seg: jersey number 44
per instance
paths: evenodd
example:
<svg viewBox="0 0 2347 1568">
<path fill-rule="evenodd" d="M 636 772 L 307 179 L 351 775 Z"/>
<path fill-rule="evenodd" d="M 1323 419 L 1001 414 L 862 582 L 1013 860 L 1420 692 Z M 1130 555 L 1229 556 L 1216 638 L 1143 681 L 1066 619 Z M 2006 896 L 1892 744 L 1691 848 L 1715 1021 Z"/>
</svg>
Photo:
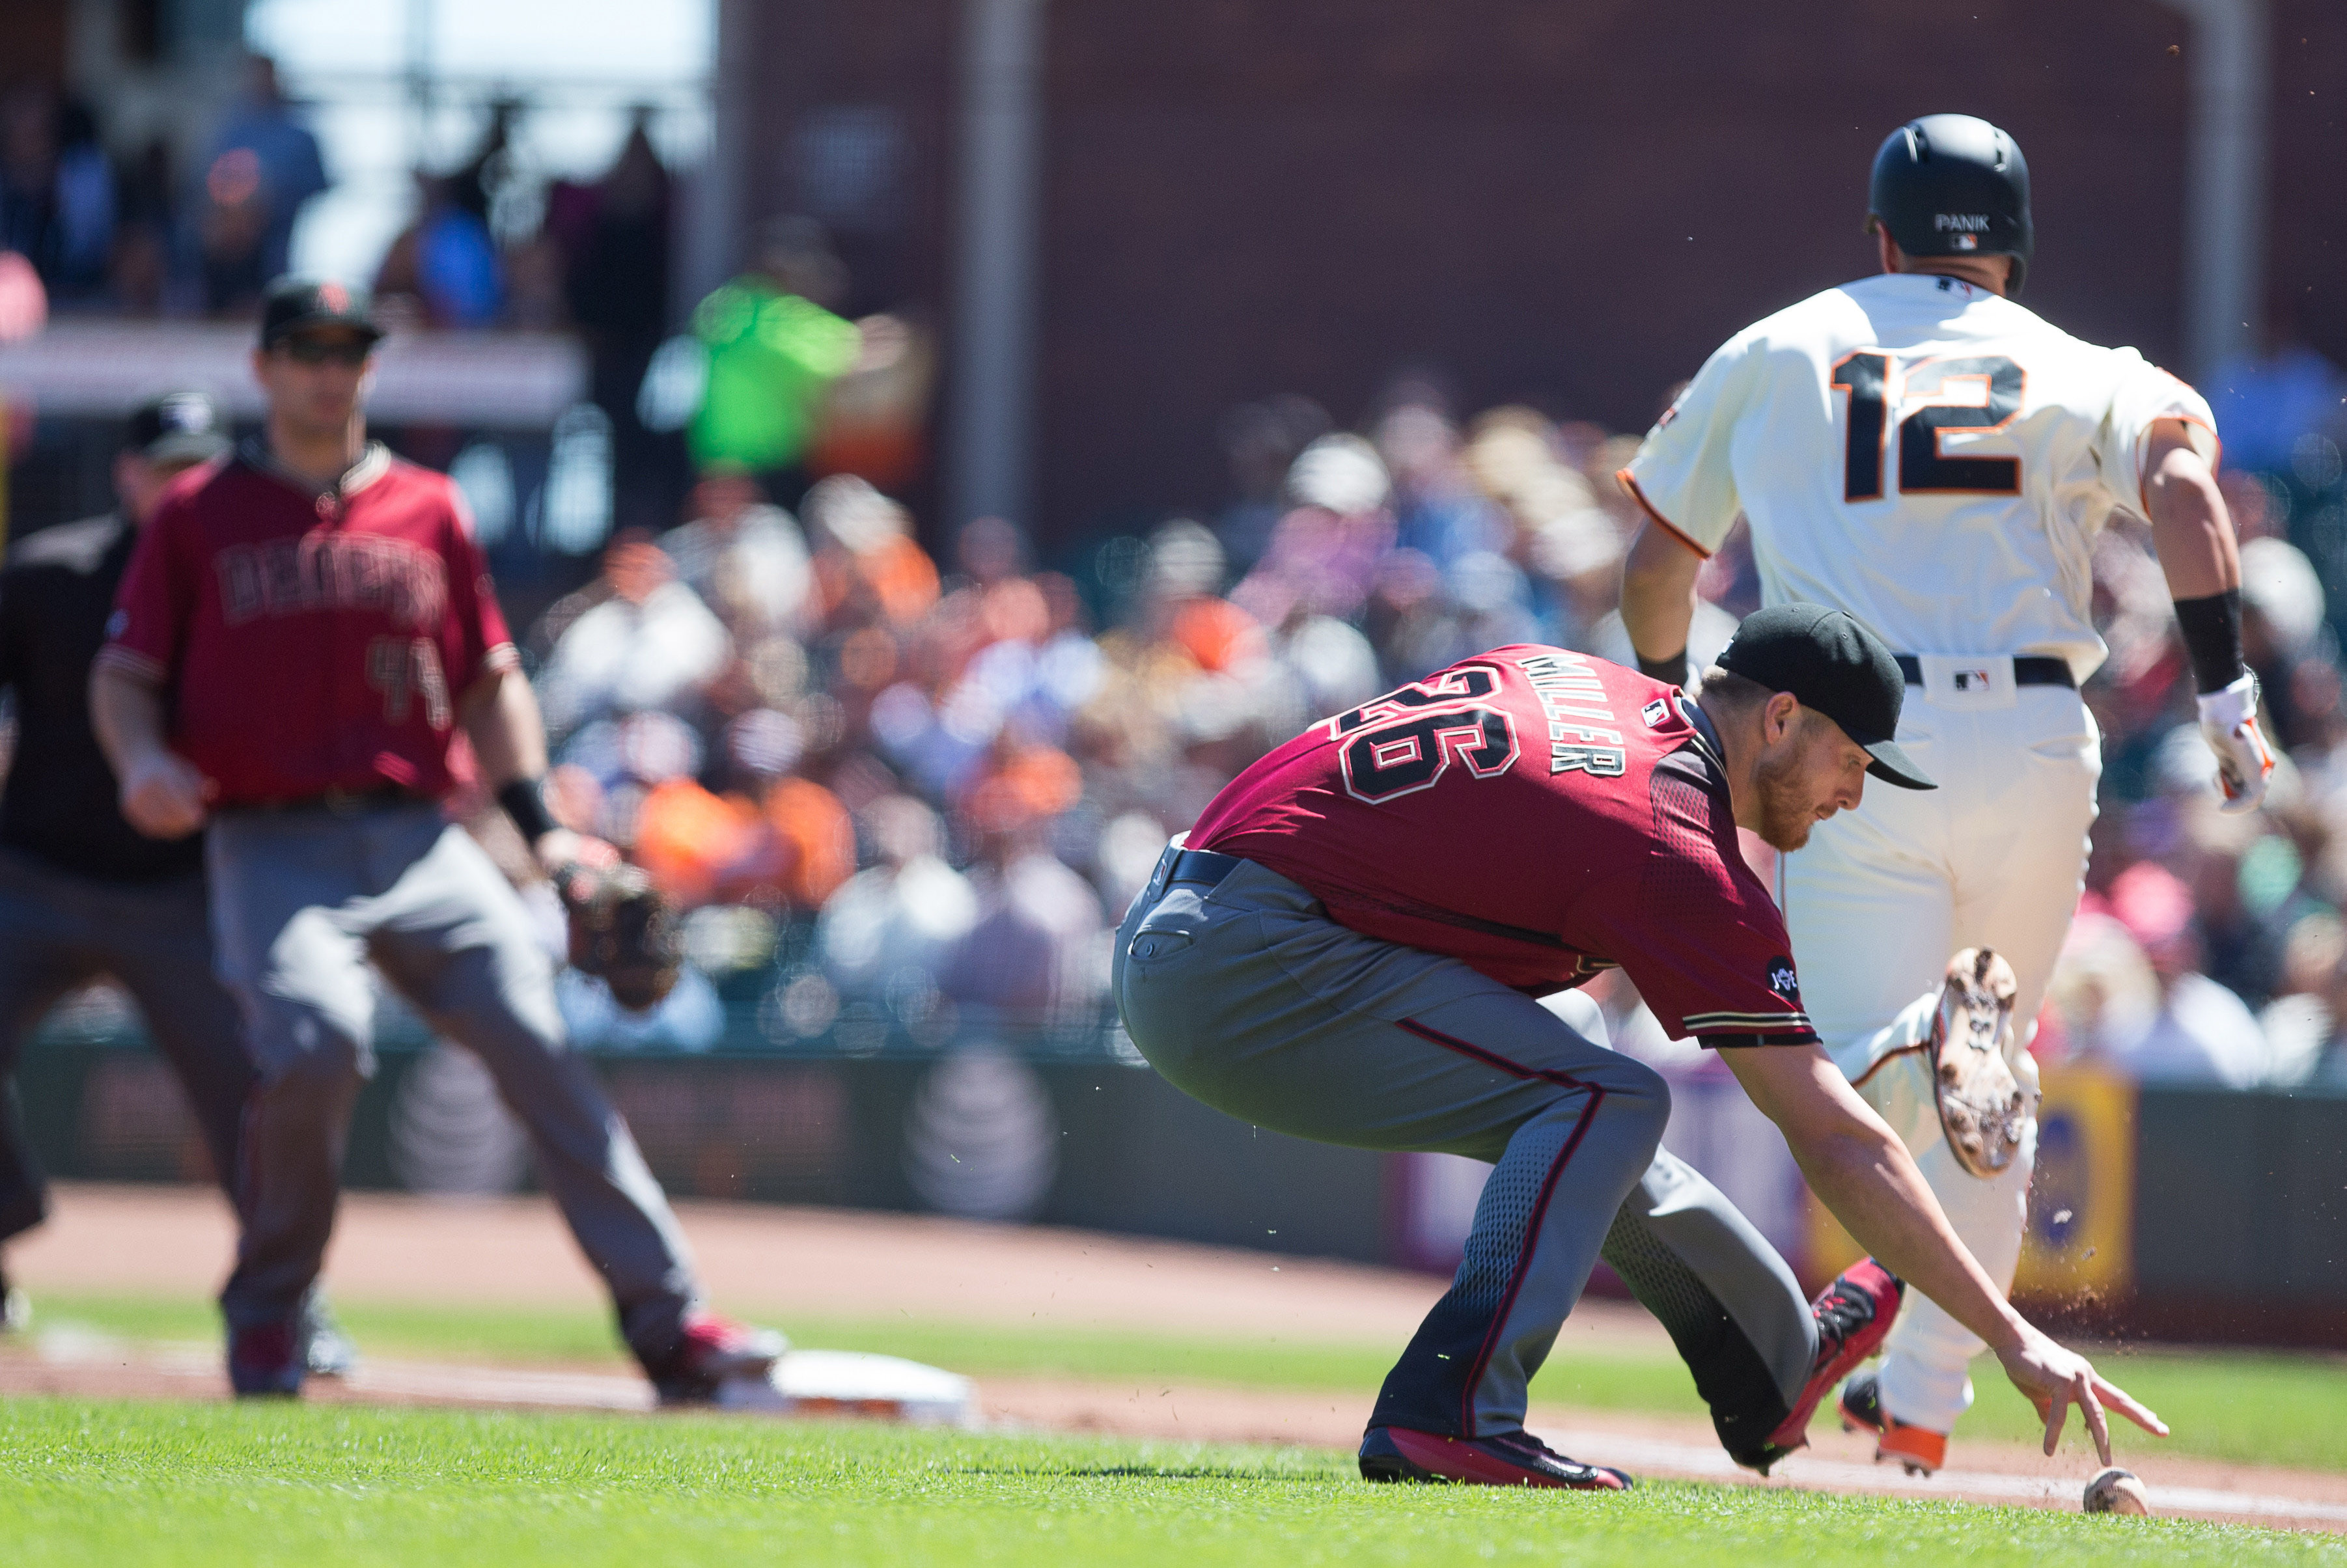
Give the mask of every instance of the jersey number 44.
<svg viewBox="0 0 2347 1568">
<path fill-rule="evenodd" d="M 1941 446 L 1947 431 L 1983 434 L 2001 429 L 2016 418 L 2022 405 L 2025 373 L 2013 360 L 2001 356 L 1925 358 L 1904 365 L 1888 351 L 1870 348 L 1850 353 L 1834 364 L 1831 386 L 1849 395 L 1845 443 L 1845 501 L 1853 503 L 1884 499 L 1891 410 L 1916 405 L 1897 424 L 1897 488 L 1901 494 L 2019 495 L 2022 464 L 2017 456 L 1946 456 Z"/>
</svg>

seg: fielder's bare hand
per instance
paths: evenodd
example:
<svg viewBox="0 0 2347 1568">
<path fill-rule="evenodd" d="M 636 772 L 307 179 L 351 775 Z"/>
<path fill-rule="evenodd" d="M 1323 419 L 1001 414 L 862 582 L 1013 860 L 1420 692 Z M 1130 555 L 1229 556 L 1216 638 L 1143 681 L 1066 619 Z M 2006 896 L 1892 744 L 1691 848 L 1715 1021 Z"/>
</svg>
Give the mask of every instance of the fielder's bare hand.
<svg viewBox="0 0 2347 1568">
<path fill-rule="evenodd" d="M 2155 1413 L 2096 1373 L 2086 1358 L 2059 1345 L 2034 1327 L 2024 1324 L 2021 1342 L 1996 1352 L 2008 1377 L 2046 1419 L 2044 1450 L 2050 1457 L 2055 1450 L 2070 1403 L 2075 1402 L 2095 1442 L 2101 1462 L 2107 1467 L 2112 1461 L 2106 1408 L 2116 1410 L 2156 1436 L 2168 1436 L 2169 1429 Z"/>
<path fill-rule="evenodd" d="M 178 839 L 200 830 L 205 824 L 217 786 L 188 760 L 167 748 L 157 748 L 143 753 L 127 767 L 120 781 L 119 800 L 124 817 L 143 835 L 159 839 Z"/>
</svg>

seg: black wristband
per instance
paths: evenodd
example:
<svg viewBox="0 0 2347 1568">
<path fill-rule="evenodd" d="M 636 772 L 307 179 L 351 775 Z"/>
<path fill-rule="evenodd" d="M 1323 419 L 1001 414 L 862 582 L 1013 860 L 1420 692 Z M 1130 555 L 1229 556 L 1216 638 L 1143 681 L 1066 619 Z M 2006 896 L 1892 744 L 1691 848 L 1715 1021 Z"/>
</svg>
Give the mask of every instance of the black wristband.
<svg viewBox="0 0 2347 1568">
<path fill-rule="evenodd" d="M 1637 656 L 1637 667 L 1640 672 L 1649 678 L 1683 687 L 1686 682 L 1687 671 L 1687 651 L 1684 647 L 1676 653 L 1660 660 L 1650 660 L 1642 654 Z"/>
<path fill-rule="evenodd" d="M 2207 597 L 2176 600 L 2175 609 L 2181 635 L 2192 664 L 2198 692 L 2205 694 L 2219 691 L 2238 681 L 2245 671 L 2240 634 L 2241 592 L 2237 588 Z"/>
<path fill-rule="evenodd" d="M 559 826 L 544 804 L 541 778 L 514 780 L 497 791 L 497 802 L 513 822 L 526 842 L 532 845 Z"/>
</svg>

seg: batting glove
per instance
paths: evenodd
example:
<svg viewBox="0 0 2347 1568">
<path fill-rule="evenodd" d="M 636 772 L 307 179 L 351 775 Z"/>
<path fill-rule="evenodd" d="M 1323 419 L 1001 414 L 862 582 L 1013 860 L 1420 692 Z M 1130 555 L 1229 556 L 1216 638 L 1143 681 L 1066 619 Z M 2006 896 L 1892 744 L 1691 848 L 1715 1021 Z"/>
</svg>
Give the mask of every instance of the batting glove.
<svg viewBox="0 0 2347 1568">
<path fill-rule="evenodd" d="M 2260 804 L 2275 765 L 2274 753 L 2261 732 L 2258 717 L 2259 688 L 2255 673 L 2247 673 L 2219 691 L 2200 695 L 2198 700 L 2202 735 L 2217 758 L 2219 781 L 2223 793 L 2222 813 L 2236 815 L 2253 811 Z"/>
</svg>

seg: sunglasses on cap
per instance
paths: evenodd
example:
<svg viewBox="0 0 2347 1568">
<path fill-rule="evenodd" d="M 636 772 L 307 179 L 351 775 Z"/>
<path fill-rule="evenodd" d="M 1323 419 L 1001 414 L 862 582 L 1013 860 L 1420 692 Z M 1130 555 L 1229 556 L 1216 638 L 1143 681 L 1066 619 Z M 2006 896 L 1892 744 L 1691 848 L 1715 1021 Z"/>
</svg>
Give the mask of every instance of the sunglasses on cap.
<svg viewBox="0 0 2347 1568">
<path fill-rule="evenodd" d="M 330 340 L 303 335 L 291 335 L 280 341 L 274 350 L 295 363 L 312 366 L 329 364 L 352 368 L 362 366 L 373 352 L 374 344 L 370 342 L 355 340 Z"/>
</svg>

